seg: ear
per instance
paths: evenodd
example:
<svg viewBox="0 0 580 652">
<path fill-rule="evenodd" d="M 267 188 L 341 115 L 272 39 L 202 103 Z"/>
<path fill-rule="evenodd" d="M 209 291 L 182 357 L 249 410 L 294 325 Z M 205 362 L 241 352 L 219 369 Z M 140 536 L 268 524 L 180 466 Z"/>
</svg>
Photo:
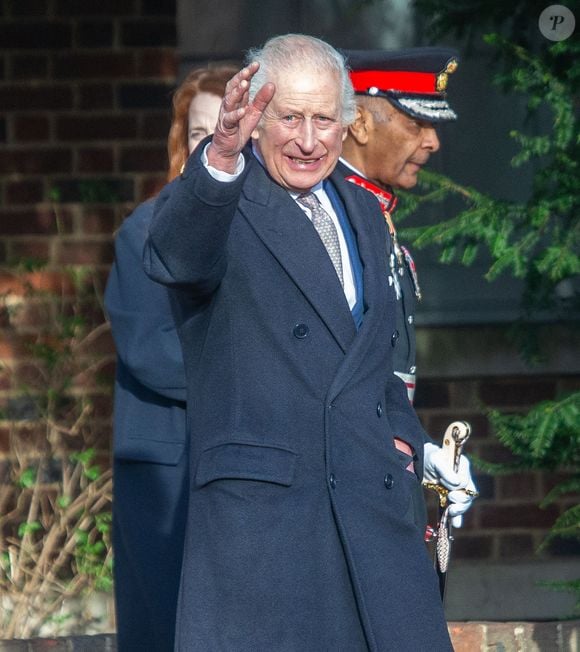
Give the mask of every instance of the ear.
<svg viewBox="0 0 580 652">
<path fill-rule="evenodd" d="M 373 125 L 373 116 L 364 106 L 357 106 L 356 111 L 356 116 L 354 122 L 349 125 L 348 128 L 349 133 L 354 140 L 360 145 L 366 145 L 370 137 Z"/>
</svg>

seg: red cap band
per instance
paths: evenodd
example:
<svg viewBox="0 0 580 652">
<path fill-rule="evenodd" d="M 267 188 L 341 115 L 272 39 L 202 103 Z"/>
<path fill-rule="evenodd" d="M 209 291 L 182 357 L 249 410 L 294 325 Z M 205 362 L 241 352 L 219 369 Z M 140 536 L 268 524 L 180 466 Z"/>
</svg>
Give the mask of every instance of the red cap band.
<svg viewBox="0 0 580 652">
<path fill-rule="evenodd" d="M 375 87 L 382 91 L 392 90 L 401 92 L 423 94 L 421 93 L 437 94 L 436 83 L 437 75 L 432 73 L 401 71 L 384 71 L 369 70 L 365 71 L 352 71 L 349 73 L 355 92 L 367 92 L 369 88 Z"/>
</svg>

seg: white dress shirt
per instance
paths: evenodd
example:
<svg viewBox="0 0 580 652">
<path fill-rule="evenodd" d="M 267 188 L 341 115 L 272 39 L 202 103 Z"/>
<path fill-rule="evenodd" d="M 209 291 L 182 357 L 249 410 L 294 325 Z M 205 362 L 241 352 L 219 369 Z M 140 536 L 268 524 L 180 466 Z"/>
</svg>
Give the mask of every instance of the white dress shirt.
<svg viewBox="0 0 580 652">
<path fill-rule="evenodd" d="M 352 267 L 345 237 L 337 215 L 326 192 L 323 187 L 323 183 L 319 182 L 316 186 L 310 189 L 316 196 L 324 209 L 330 216 L 337 230 L 340 247 L 343 273 L 344 291 L 349 307 L 352 309 L 356 302 L 356 289 Z M 243 171 L 245 167 L 244 156 L 240 154 L 237 162 L 236 171 L 232 174 L 218 170 L 209 165 L 206 152 L 209 142 L 202 152 L 202 162 L 212 177 L 218 181 L 227 182 L 234 181 Z M 311 219 L 311 211 L 296 200 L 300 193 L 288 191 L 290 195 L 303 212 Z M 253 152 L 260 163 L 264 165 L 262 158 L 254 146 Z"/>
</svg>

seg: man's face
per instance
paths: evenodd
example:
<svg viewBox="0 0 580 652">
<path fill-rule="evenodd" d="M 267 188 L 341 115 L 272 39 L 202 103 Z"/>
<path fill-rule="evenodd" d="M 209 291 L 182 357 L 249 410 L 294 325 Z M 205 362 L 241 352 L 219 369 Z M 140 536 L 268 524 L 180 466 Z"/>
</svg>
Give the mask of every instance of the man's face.
<svg viewBox="0 0 580 652">
<path fill-rule="evenodd" d="M 253 135 L 268 172 L 277 183 L 290 191 L 303 192 L 309 190 L 319 182 L 329 176 L 334 168 L 341 151 L 346 130 L 341 121 L 341 107 L 339 76 L 320 71 L 304 71 L 299 69 L 291 72 L 278 74 L 274 80 L 276 91 Z"/>
<path fill-rule="evenodd" d="M 410 189 L 416 185 L 418 172 L 427 162 L 431 154 L 439 149 L 440 143 L 433 124 L 428 122 L 412 118 L 394 107 L 386 99 L 376 98 L 373 107 L 372 129 L 369 135 L 369 141 L 365 149 L 365 173 L 367 177 L 382 186 L 390 186 L 396 188 Z"/>
</svg>

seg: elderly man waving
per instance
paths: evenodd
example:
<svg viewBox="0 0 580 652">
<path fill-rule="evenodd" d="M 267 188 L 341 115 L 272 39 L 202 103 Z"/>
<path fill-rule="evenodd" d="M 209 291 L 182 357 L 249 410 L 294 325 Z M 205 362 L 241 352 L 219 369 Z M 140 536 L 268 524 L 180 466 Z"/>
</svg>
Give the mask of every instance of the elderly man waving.
<svg viewBox="0 0 580 652">
<path fill-rule="evenodd" d="M 426 436 L 408 400 L 404 383 L 392 373 L 392 348 L 384 327 L 395 330 L 395 289 L 383 280 L 388 267 L 386 227 L 376 198 L 334 171 L 347 125 L 354 117 L 354 97 L 342 56 L 321 40 L 299 34 L 272 38 L 228 84 L 214 135 L 191 156 L 182 175 L 160 193 L 145 253 L 145 269 L 155 280 L 180 289 L 179 321 L 187 374 L 191 440 L 191 488 L 177 630 L 177 649 L 185 651 L 287 652 L 331 650 L 445 651 L 451 648 L 434 572 L 419 529 L 414 523 L 410 497 L 421 477 Z M 410 471 L 394 445 L 395 436 L 406 441 L 418 452 L 414 471 Z"/>
</svg>

